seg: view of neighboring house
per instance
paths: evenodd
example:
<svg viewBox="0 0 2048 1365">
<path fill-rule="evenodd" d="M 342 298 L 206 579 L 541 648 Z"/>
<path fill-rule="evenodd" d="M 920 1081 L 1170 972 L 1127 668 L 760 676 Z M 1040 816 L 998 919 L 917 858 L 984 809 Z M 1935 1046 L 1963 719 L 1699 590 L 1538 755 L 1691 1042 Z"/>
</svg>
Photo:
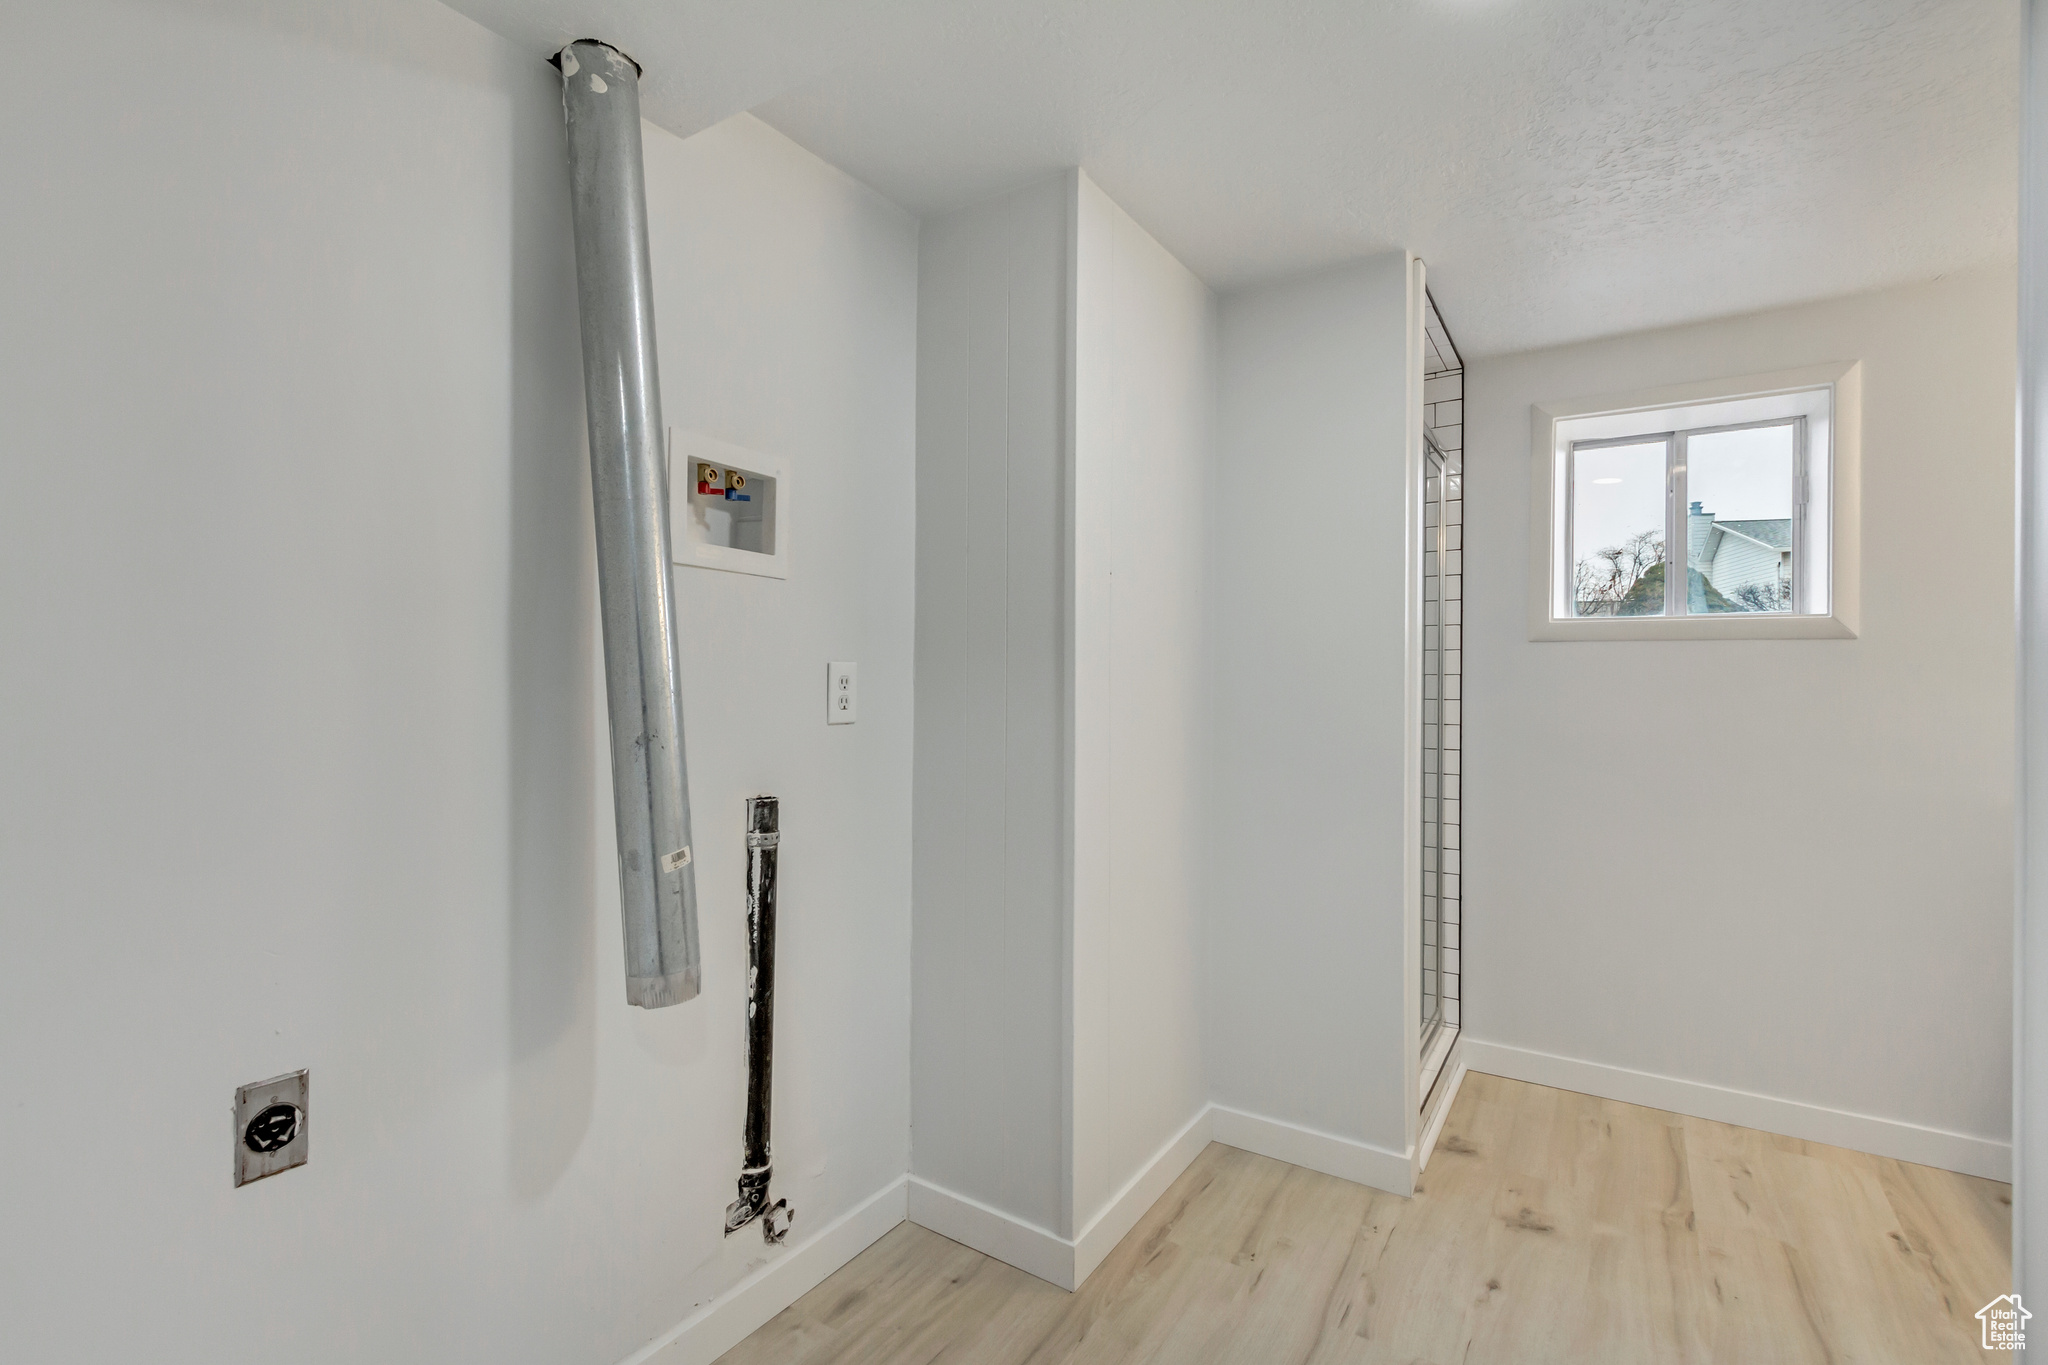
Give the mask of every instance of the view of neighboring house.
<svg viewBox="0 0 2048 1365">
<path fill-rule="evenodd" d="M 1727 601 L 1727 605 L 1693 603 L 1692 610 L 1786 610 L 1790 608 L 1792 536 L 1790 519 L 1719 520 L 1695 500 L 1688 508 L 1688 569 L 1694 571 L 1694 595 L 1700 597 L 1699 580 Z"/>
<path fill-rule="evenodd" d="M 1692 614 L 1791 610 L 1791 519 L 1719 519 L 1696 501 L 1689 504 L 1687 546 L 1687 613 Z M 1652 541 L 1645 551 L 1656 559 L 1631 580 L 1624 567 L 1616 565 L 1629 585 L 1619 599 L 1582 595 L 1576 604 L 1579 616 L 1630 616 L 1663 614 L 1665 599 L 1665 568 L 1662 541 Z"/>
</svg>

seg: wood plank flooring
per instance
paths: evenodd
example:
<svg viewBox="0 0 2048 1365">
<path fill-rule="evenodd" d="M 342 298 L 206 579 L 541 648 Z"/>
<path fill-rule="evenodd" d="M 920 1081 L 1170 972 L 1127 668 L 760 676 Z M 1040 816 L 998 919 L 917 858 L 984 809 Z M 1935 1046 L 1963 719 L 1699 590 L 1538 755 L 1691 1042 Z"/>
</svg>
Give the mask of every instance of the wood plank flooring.
<svg viewBox="0 0 2048 1365">
<path fill-rule="evenodd" d="M 1473 1073 L 1466 1078 L 1417 1195 L 1406 1200 L 1225 1146 L 1211 1145 L 1074 1295 L 916 1226 L 904 1223 L 722 1358 L 722 1365 L 1406 1365 L 1510 1365 L 1685 1362 L 1933 1365 L 1982 1357 L 1975 1311 L 2010 1287 L 2008 1186 L 1770 1134 Z"/>
</svg>

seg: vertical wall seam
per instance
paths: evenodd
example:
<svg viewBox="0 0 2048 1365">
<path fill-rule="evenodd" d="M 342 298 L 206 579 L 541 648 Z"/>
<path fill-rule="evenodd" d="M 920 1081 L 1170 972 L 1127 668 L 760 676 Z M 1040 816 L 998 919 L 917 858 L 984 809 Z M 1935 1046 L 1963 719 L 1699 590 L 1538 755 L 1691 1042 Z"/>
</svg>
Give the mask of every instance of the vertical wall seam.
<svg viewBox="0 0 2048 1365">
<path fill-rule="evenodd" d="M 2036 1291 L 2030 1244 L 2048 1228 L 2048 1209 L 2041 1209 L 2029 1156 L 2042 1139 L 2029 1114 L 2043 1103 L 2044 1083 L 2036 1046 L 2043 1004 L 2028 987 L 2042 982 L 2042 969 L 2031 960 L 2042 952 L 2032 919 L 2040 893 L 2034 888 L 2029 848 L 2033 832 L 2048 823 L 2048 815 L 2030 798 L 2044 773 L 2035 748 L 2040 727 L 2027 722 L 2043 706 L 2043 675 L 2034 657 L 2046 625 L 2039 608 L 2043 529 L 2048 527 L 2048 508 L 2036 509 L 2034 501 L 2042 496 L 2040 472 L 2032 463 L 2048 454 L 2042 431 L 2042 401 L 2048 399 L 2041 322 L 2048 300 L 2043 284 L 2042 210 L 2048 209 L 2048 176 L 2041 163 L 2048 154 L 2048 37 L 2040 0 L 2026 0 L 2023 17 L 2020 139 L 2015 461 L 2015 842 L 2012 1158 L 2012 1267 L 2014 1287 L 2022 1292 Z"/>
<path fill-rule="evenodd" d="M 1011 866 L 1011 781 L 1014 770 L 1011 729 L 1011 602 L 1013 565 L 1012 538 L 1014 451 L 1013 344 L 1014 311 L 1010 287 L 1006 282 L 1003 293 L 1002 366 L 1003 385 L 1002 522 L 1000 539 L 1002 627 L 1000 634 L 1001 667 L 999 671 L 1001 698 L 1002 770 L 1000 777 L 1001 824 L 1000 861 L 997 880 L 1002 952 L 1004 995 L 1008 1017 L 1018 1017 L 1012 925 Z M 1005 1067 L 1001 1087 L 1005 1105 L 1002 1171 L 999 1185 L 1008 1201 L 1013 1201 L 1016 1163 L 1016 1125 L 1009 1121 L 1010 1106 L 1015 1097 L 1010 1083 L 1018 1068 Z M 1007 280 L 1009 262 L 1004 251 L 1002 262 Z"/>
<path fill-rule="evenodd" d="M 1118 843 L 1113 825 L 1116 819 L 1116 735 L 1115 520 L 1105 518 L 1102 536 L 1104 687 L 1101 703 L 1106 709 L 1103 719 L 1105 808 L 1112 825 L 1104 848 L 1103 885 L 1104 943 L 1113 955 L 1116 938 L 1116 874 Z M 1107 380 L 1108 441 L 1105 458 L 1112 477 L 1125 444 L 1123 366 L 1125 354 L 1119 329 L 1123 318 L 1119 300 L 1122 211 L 1119 206 L 1108 213 L 1107 276 L 1104 287 L 1109 309 L 1106 324 L 1108 354 L 1103 367 Z M 1111 1093 L 1115 1092 L 1116 1036 L 1111 978 L 1105 975 L 1102 1015 L 1106 1032 L 1105 1080 Z M 1118 1152 L 1114 1123 L 1106 1137 L 1113 1158 Z M 1112 1183 L 1122 1165 L 1113 1162 L 1107 1175 Z"/>
<path fill-rule="evenodd" d="M 1056 743 L 1059 760 L 1057 829 L 1060 844 L 1061 950 L 1061 1078 L 1062 1138 L 1059 1165 L 1060 1233 L 1070 1238 L 1078 1224 L 1076 1169 L 1080 1144 L 1078 1102 L 1081 997 L 1076 988 L 1080 905 L 1076 785 L 1080 768 L 1076 746 L 1079 681 L 1076 670 L 1078 515 L 1075 503 L 1078 458 L 1078 388 L 1081 174 L 1078 168 L 1064 176 L 1063 265 L 1059 295 L 1061 313 L 1054 328 L 1060 347 L 1059 379 L 1060 445 L 1055 488 L 1059 545 L 1055 568 L 1055 601 L 1059 607 L 1057 667 L 1060 689 Z"/>
</svg>

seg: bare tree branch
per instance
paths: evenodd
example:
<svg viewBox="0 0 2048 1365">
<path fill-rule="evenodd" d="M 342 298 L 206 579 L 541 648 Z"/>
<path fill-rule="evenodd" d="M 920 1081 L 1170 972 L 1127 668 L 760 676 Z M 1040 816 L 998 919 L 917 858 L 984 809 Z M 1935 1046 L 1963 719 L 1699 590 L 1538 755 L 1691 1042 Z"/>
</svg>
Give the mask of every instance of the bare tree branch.
<svg viewBox="0 0 2048 1365">
<path fill-rule="evenodd" d="M 1574 575 L 1574 600 L 1576 613 L 1580 615 L 1613 615 L 1641 579 L 1666 560 L 1662 530 L 1646 530 L 1630 537 L 1620 544 L 1604 548 L 1591 558 L 1577 561 Z"/>
</svg>

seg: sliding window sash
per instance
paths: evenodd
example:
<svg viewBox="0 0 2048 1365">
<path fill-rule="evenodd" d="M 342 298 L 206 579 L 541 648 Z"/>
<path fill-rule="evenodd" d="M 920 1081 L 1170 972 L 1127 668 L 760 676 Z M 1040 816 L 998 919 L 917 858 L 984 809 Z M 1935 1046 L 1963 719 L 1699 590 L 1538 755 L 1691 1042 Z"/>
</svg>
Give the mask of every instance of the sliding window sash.
<svg viewBox="0 0 2048 1365">
<path fill-rule="evenodd" d="M 1576 509 L 1579 473 L 1577 457 L 1581 451 L 1662 443 L 1665 447 L 1666 479 L 1664 617 L 1680 618 L 1689 615 L 1690 575 L 1688 448 L 1689 438 L 1733 431 L 1781 427 L 1793 427 L 1792 509 L 1789 608 L 1784 614 L 1800 614 L 1811 502 L 1808 469 L 1807 417 L 1801 416 L 1754 422 L 1572 442 L 1565 497 L 1566 572 L 1573 573 L 1582 553 L 1577 542 Z M 1573 617 L 1578 615 L 1576 592 L 1568 590 L 1566 599 Z"/>
<path fill-rule="evenodd" d="M 1800 416 L 1683 430 L 1670 434 L 1667 520 L 1666 615 L 1677 617 L 1689 615 L 1690 577 L 1690 540 L 1688 452 L 1690 438 L 1727 432 L 1782 427 L 1793 428 L 1791 579 L 1787 611 L 1770 615 L 1797 613 L 1805 561 L 1807 498 L 1806 447 L 1806 417 Z M 1672 545 L 1681 549 L 1677 572 L 1673 572 Z"/>
<path fill-rule="evenodd" d="M 1673 460 L 1673 433 L 1645 433 L 1639 435 L 1578 441 L 1571 443 L 1565 487 L 1565 539 L 1568 581 L 1566 601 L 1570 617 L 1579 618 L 1576 584 L 1576 569 L 1581 557 L 1576 520 L 1580 473 L 1577 456 L 1583 451 L 1664 444 L 1667 493 L 1665 517 L 1666 589 L 1664 614 L 1670 615 L 1670 556 L 1672 543 L 1669 492 Z"/>
</svg>

